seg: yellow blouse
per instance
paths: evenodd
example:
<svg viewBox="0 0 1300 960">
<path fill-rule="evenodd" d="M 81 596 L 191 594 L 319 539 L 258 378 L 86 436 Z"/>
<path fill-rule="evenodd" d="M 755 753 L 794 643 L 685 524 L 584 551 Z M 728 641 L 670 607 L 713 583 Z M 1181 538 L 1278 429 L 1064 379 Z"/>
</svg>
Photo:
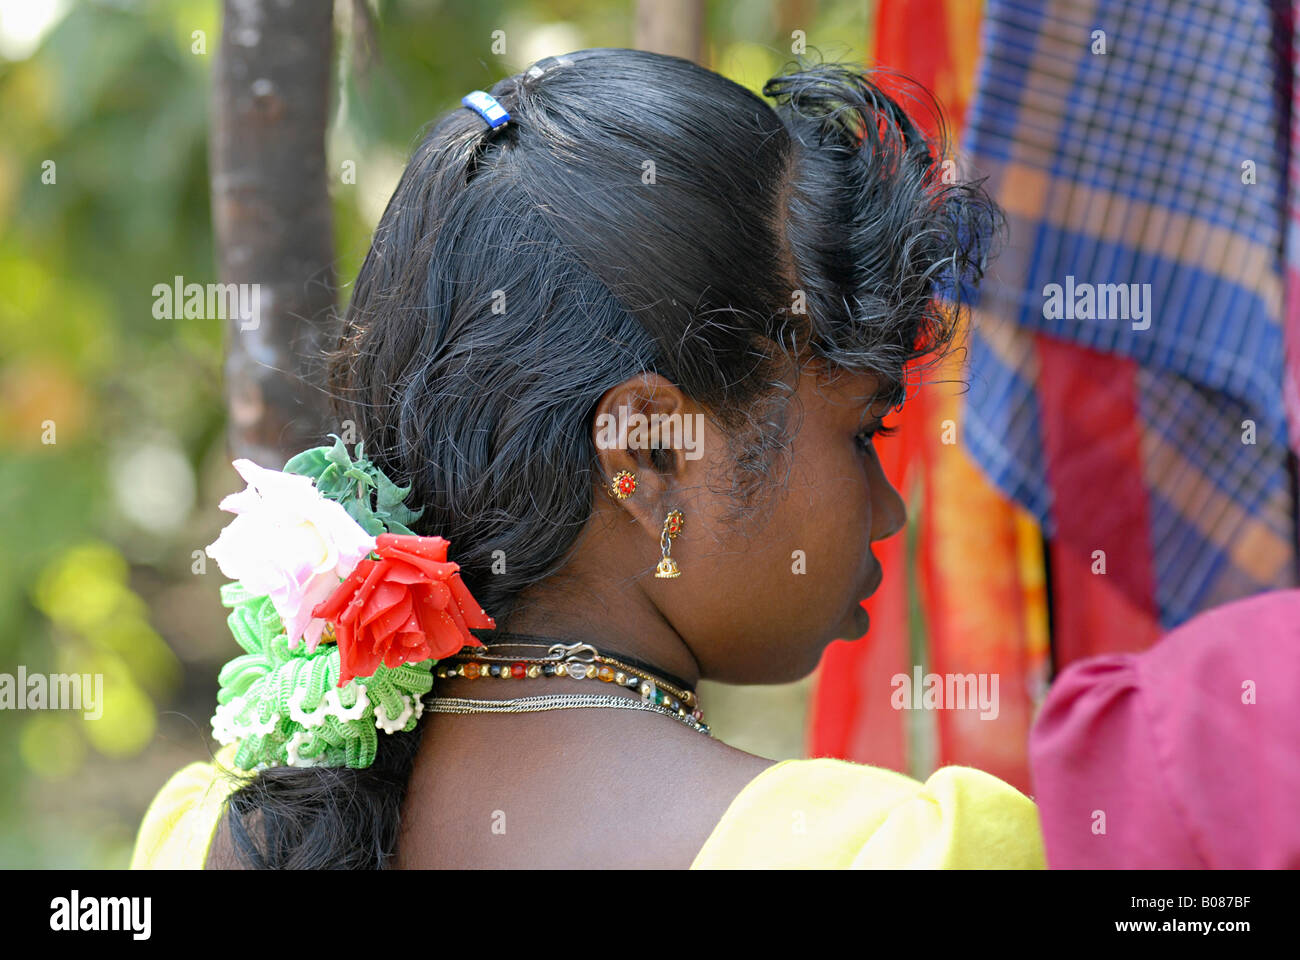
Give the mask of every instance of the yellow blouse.
<svg viewBox="0 0 1300 960">
<path fill-rule="evenodd" d="M 994 776 L 967 767 L 940 768 L 924 784 L 896 772 L 833 758 L 779 761 L 751 780 L 733 800 L 690 868 L 1046 868 L 1037 809 L 1031 800 Z M 131 869 L 202 869 L 227 798 L 245 774 L 232 766 L 234 745 L 219 750 L 214 763 L 196 762 L 175 773 L 155 797 L 144 817 L 131 861 Z"/>
<path fill-rule="evenodd" d="M 784 760 L 764 770 L 737 795 L 693 862 L 691 868 L 936 868 L 959 869 L 991 868 L 1046 869 L 1046 863 L 1037 809 L 1031 800 L 996 777 L 970 767 L 950 766 L 936 771 L 924 784 L 893 771 L 836 759 Z"/>
</svg>

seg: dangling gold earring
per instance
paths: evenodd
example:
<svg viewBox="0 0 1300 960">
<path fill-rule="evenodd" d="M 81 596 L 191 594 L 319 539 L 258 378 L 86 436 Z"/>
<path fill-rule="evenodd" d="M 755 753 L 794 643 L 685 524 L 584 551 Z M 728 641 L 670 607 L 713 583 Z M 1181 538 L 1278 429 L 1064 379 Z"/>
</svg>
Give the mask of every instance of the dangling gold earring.
<svg viewBox="0 0 1300 960">
<path fill-rule="evenodd" d="M 667 579 L 680 577 L 681 573 L 677 563 L 670 556 L 671 543 L 682 531 L 684 524 L 684 518 L 681 511 L 675 509 L 668 511 L 661 534 L 661 543 L 662 557 L 656 568 L 655 577 Z"/>
</svg>

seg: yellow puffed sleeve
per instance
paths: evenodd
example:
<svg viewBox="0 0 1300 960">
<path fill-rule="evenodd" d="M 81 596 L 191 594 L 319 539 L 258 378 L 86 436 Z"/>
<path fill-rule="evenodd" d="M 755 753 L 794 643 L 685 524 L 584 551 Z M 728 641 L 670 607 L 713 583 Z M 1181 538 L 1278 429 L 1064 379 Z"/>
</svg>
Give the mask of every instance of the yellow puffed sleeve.
<svg viewBox="0 0 1300 960">
<path fill-rule="evenodd" d="M 997 868 L 1044 869 L 1046 865 L 1037 809 L 1031 800 L 998 778 L 971 768 L 953 766 L 940 769 L 923 784 L 905 775 L 879 768 L 828 758 L 777 762 L 751 781 L 735 798 L 693 862 L 692 869 L 723 868 Z"/>
<path fill-rule="evenodd" d="M 225 799 L 240 786 L 239 777 L 247 774 L 232 766 L 236 743 L 219 750 L 213 762 L 195 762 L 176 772 L 159 791 L 147 810 L 138 833 L 130 865 L 130 869 L 202 869 L 214 834 L 224 810 Z"/>
</svg>

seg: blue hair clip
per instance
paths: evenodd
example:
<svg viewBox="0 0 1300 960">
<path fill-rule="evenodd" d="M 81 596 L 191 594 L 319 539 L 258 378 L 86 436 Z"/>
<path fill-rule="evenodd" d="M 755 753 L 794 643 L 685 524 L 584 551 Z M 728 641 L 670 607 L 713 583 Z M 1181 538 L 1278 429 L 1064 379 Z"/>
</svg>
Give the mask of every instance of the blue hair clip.
<svg viewBox="0 0 1300 960">
<path fill-rule="evenodd" d="M 487 124 L 489 129 L 495 129 L 510 121 L 510 115 L 494 97 L 482 90 L 475 90 L 461 98 L 463 106 L 472 110 Z"/>
</svg>

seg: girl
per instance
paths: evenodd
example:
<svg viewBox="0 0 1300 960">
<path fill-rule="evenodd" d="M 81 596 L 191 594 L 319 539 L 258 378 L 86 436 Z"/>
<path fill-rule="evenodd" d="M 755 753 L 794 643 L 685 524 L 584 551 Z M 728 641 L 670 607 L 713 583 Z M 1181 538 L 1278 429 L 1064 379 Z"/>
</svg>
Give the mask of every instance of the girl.
<svg viewBox="0 0 1300 960">
<path fill-rule="evenodd" d="M 773 104 L 686 60 L 631 50 L 597 48 L 543 61 L 441 119 L 416 150 L 382 218 L 355 286 L 333 372 L 341 419 L 354 422 L 377 469 L 410 489 L 414 534 L 445 537 L 465 583 L 497 629 L 474 631 L 487 648 L 440 659 L 434 689 L 413 729 L 380 736 L 373 763 L 357 766 L 270 765 L 252 777 L 228 773 L 230 752 L 179 773 L 154 803 L 140 834 L 135 864 L 263 868 L 891 866 L 1043 867 L 1037 810 L 1021 793 L 975 769 L 943 768 L 924 784 L 890 771 L 829 759 L 770 761 L 712 740 L 693 689 L 700 677 L 737 684 L 789 683 L 812 672 L 830 641 L 863 636 L 868 622 L 861 604 L 883 577 L 870 546 L 904 525 L 904 504 L 883 475 L 872 445 L 886 412 L 903 401 L 910 364 L 949 345 L 959 313 L 936 304 L 936 294 L 957 302 L 980 277 L 999 213 L 979 185 L 948 181 L 939 149 L 861 69 L 825 64 L 771 79 L 763 91 Z"/>
</svg>

